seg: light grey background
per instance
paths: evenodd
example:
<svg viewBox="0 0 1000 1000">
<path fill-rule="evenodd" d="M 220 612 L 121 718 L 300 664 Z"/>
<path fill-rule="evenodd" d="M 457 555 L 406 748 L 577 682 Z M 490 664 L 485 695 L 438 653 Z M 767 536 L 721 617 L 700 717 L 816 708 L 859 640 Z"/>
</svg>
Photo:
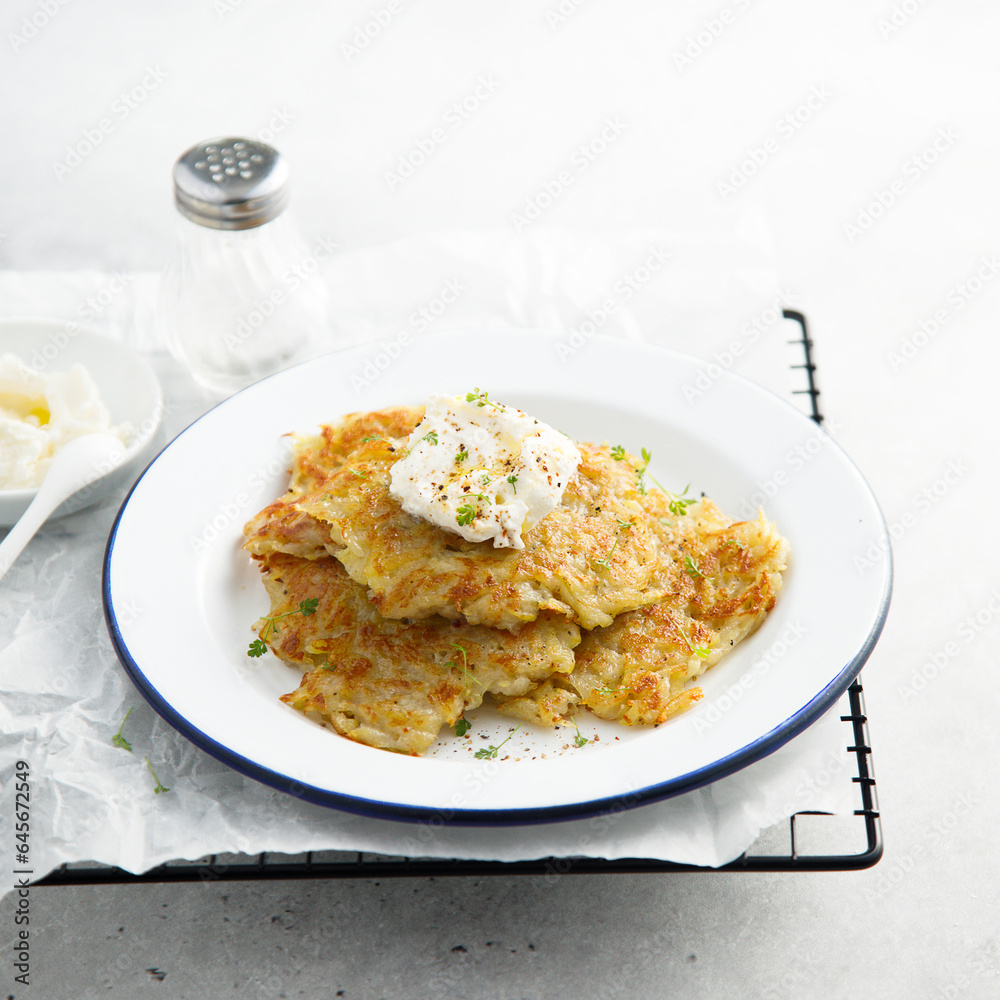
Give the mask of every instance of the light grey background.
<svg viewBox="0 0 1000 1000">
<path fill-rule="evenodd" d="M 896 538 L 896 591 L 887 631 L 864 673 L 888 850 L 879 867 L 855 874 L 568 877 L 543 886 L 531 879 L 36 890 L 32 898 L 35 986 L 7 991 L 16 997 L 344 997 L 755 996 L 993 997 L 1000 971 L 1000 916 L 996 904 L 997 652 L 996 405 L 998 232 L 997 10 L 986 2 L 897 0 L 816 5 L 774 0 L 662 4 L 640 0 L 487 4 L 441 0 L 295 5 L 259 0 L 187 0 L 166 4 L 8 2 L 0 19 L 0 268 L 153 271 L 165 263 L 172 234 L 168 165 L 196 140 L 228 131 L 273 139 L 295 165 L 295 213 L 306 235 L 354 249 L 437 230 L 514 228 L 529 202 L 563 186 L 544 215 L 546 224 L 591 232 L 706 224 L 721 210 L 759 214 L 772 238 L 774 268 L 812 320 L 826 413 L 837 420 L 837 438 L 871 481 Z M 572 158 L 611 122 L 618 135 L 584 170 Z M 407 179 L 391 177 L 422 144 L 432 150 Z"/>
</svg>

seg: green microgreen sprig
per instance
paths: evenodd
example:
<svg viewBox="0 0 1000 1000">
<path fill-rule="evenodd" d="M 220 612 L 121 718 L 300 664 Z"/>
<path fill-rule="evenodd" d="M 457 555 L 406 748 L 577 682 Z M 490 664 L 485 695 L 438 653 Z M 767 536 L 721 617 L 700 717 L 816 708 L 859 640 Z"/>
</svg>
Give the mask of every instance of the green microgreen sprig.
<svg viewBox="0 0 1000 1000">
<path fill-rule="evenodd" d="M 133 748 L 129 741 L 124 737 L 123 732 L 125 723 L 132 709 L 130 706 L 124 717 L 118 732 L 112 737 L 111 742 L 115 746 L 131 752 Z"/>
<path fill-rule="evenodd" d="M 690 555 L 686 555 L 683 559 L 685 571 L 694 579 L 704 579 L 705 575 L 702 573 L 693 559 Z"/>
<path fill-rule="evenodd" d="M 466 402 L 474 402 L 481 408 L 488 405 L 493 407 L 498 410 L 503 410 L 503 406 L 489 399 L 487 392 L 483 391 L 476 387 L 473 392 L 466 393 Z"/>
<path fill-rule="evenodd" d="M 618 538 L 616 538 L 612 547 L 606 557 L 594 560 L 595 564 L 610 570 L 611 568 L 611 558 L 618 545 Z"/>
<path fill-rule="evenodd" d="M 155 781 L 154 793 L 159 794 L 169 792 L 170 788 L 163 786 L 155 772 L 148 756 L 145 759 L 149 770 Z"/>
<path fill-rule="evenodd" d="M 686 495 L 690 487 L 690 482 L 680 494 L 673 493 L 661 485 L 655 478 L 651 476 L 654 482 L 669 498 L 668 509 L 676 516 L 684 516 L 687 512 L 687 508 L 697 502 L 696 498 L 688 498 Z"/>
<path fill-rule="evenodd" d="M 463 673 L 467 689 L 470 682 L 477 684 L 482 687 L 486 686 L 471 674 L 468 668 L 467 650 L 458 643 L 452 642 L 451 645 L 460 651 L 463 661 L 462 666 L 458 667 L 457 663 L 453 660 L 447 662 L 444 667 L 451 668 L 457 668 Z M 471 724 L 463 715 L 456 721 L 454 725 L 456 736 L 461 737 L 467 734 L 471 728 Z"/>
<path fill-rule="evenodd" d="M 276 622 L 289 616 L 300 613 L 307 617 L 315 613 L 318 607 L 318 597 L 301 600 L 297 608 L 274 616 L 265 617 L 266 624 L 260 633 L 260 637 L 249 644 L 247 655 L 254 658 L 262 656 L 267 650 L 266 639 L 271 633 L 279 630 Z"/>
<path fill-rule="evenodd" d="M 668 490 L 648 472 L 648 467 L 651 461 L 651 453 L 644 447 L 641 451 L 643 464 L 635 469 L 637 480 L 637 488 L 642 495 L 649 493 L 645 481 L 646 475 L 663 492 L 669 497 L 668 508 L 674 516 L 682 516 L 686 514 L 687 508 L 698 501 L 685 495 L 690 488 L 690 483 L 678 494 Z M 617 461 L 623 461 L 628 457 L 623 446 L 617 445 L 611 449 L 611 457 Z"/>
<path fill-rule="evenodd" d="M 651 454 L 645 447 L 641 451 L 643 461 L 643 465 L 635 469 L 637 480 L 637 487 L 641 495 L 646 495 L 648 491 L 644 479 L 647 469 L 651 460 Z"/>
<path fill-rule="evenodd" d="M 460 668 L 455 661 L 451 660 L 444 664 L 446 668 L 455 668 L 461 670 L 467 687 L 470 682 L 482 687 L 486 686 L 480 680 L 472 675 L 468 667 L 468 660 L 466 648 L 457 643 L 451 641 L 450 645 L 459 650 L 462 655 L 463 662 Z"/>
<path fill-rule="evenodd" d="M 710 655 L 711 651 L 708 647 L 702 646 L 694 646 L 678 625 L 677 630 L 680 637 L 691 653 L 702 659 L 706 658 Z"/>
<path fill-rule="evenodd" d="M 516 731 L 523 725 L 519 723 L 499 745 L 491 745 L 476 751 L 474 756 L 479 759 L 495 759 L 499 751 L 510 739 Z"/>
</svg>

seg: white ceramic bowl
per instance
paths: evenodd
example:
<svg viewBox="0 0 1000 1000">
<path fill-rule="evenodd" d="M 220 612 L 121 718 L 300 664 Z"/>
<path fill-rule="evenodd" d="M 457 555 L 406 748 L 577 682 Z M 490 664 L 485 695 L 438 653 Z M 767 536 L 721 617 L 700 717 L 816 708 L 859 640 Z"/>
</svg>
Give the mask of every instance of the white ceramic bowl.
<svg viewBox="0 0 1000 1000">
<path fill-rule="evenodd" d="M 101 499 L 114 489 L 132 482 L 153 456 L 155 436 L 162 418 L 163 400 L 160 385 L 152 369 L 136 352 L 110 337 L 57 320 L 0 320 L 0 353 L 11 352 L 26 364 L 44 374 L 66 370 L 76 363 L 82 363 L 95 382 L 114 425 L 126 423 L 130 431 L 122 461 L 106 475 L 68 499 L 54 512 L 53 517 L 69 514 Z M 0 527 L 9 527 L 16 522 L 38 492 L 35 488 L 0 489 Z"/>
</svg>

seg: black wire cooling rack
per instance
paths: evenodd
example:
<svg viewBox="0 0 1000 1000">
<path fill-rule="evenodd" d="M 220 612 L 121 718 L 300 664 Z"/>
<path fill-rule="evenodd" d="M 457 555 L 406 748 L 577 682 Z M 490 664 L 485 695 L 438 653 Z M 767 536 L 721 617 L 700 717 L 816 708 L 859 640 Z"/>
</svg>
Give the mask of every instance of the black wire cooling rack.
<svg viewBox="0 0 1000 1000">
<path fill-rule="evenodd" d="M 340 851 L 311 852 L 293 856 L 270 853 L 255 855 L 217 854 L 195 861 L 170 862 L 137 875 L 114 867 L 85 862 L 64 865 L 33 884 L 37 886 L 100 884 L 273 880 L 512 875 L 550 876 L 609 873 L 860 870 L 877 864 L 884 850 L 863 690 L 859 674 L 840 702 L 847 751 L 852 764 L 857 807 L 850 817 L 816 812 L 798 812 L 781 824 L 763 832 L 747 852 L 723 867 L 709 868 L 654 859 L 630 858 L 609 860 L 589 857 L 557 857 L 511 862 L 399 857 Z M 803 313 L 784 309 L 783 316 L 799 326 L 799 335 L 788 343 L 801 350 L 802 360 L 790 367 L 804 373 L 804 386 L 791 391 L 806 397 L 809 414 L 816 423 L 822 425 L 813 348 Z"/>
</svg>

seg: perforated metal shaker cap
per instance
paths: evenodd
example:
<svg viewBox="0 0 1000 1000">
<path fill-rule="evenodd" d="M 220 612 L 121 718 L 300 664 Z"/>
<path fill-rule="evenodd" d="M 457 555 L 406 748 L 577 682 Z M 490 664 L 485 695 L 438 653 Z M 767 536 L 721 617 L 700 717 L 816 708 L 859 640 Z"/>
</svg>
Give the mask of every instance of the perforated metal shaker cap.
<svg viewBox="0 0 1000 1000">
<path fill-rule="evenodd" d="M 269 145 L 248 139 L 228 137 L 207 140 L 186 151 L 176 162 L 173 169 L 175 201 L 180 212 L 194 222 L 207 227 L 226 230 L 241 230 L 257 227 L 279 216 L 287 206 L 289 197 L 289 170 L 280 153 Z"/>
</svg>

